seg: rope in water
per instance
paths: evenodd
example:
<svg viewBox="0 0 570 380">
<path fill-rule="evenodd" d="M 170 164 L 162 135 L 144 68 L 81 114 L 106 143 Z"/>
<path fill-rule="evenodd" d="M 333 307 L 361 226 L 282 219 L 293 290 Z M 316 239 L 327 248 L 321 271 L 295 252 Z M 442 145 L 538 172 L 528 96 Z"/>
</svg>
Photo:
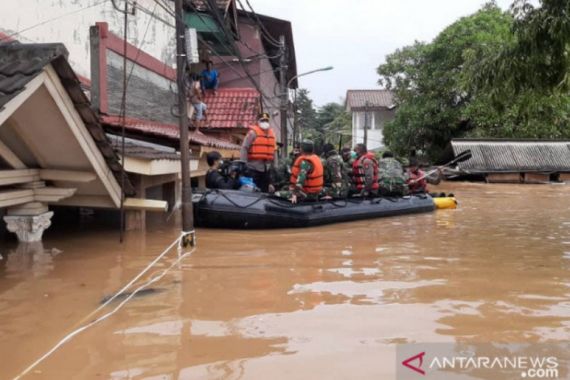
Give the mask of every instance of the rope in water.
<svg viewBox="0 0 570 380">
<path fill-rule="evenodd" d="M 81 326 L 70 333 L 60 340 L 56 345 L 14 378 L 14 380 L 18 380 L 26 375 L 42 362 L 54 353 L 66 343 L 77 335 L 113 315 L 117 312 L 139 292 L 147 287 L 163 278 L 169 271 L 177 265 L 185 258 L 193 254 L 196 248 L 193 249 L 181 255 L 167 268 L 161 272 L 154 272 L 149 280 L 138 287 L 118 305 L 111 311 L 85 325 Z M 122 294 L 148 271 L 175 246 L 185 237 L 186 233 L 183 233 L 171 244 L 144 269 L 118 292 L 93 312 L 83 319 L 81 323 L 92 316 L 105 307 Z"/>
</svg>

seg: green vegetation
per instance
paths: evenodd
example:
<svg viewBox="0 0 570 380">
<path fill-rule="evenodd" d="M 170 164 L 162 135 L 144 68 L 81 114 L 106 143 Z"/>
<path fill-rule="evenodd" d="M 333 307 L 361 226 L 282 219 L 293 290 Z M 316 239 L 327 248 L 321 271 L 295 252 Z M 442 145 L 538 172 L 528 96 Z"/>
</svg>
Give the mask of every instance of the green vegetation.
<svg viewBox="0 0 570 380">
<path fill-rule="evenodd" d="M 570 40 L 570 0 L 543 0 L 539 8 L 532 7 L 524 0 L 515 3 L 509 12 L 504 12 L 493 2 L 487 4 L 475 14 L 461 19 L 444 30 L 430 43 L 416 43 L 398 50 L 388 56 L 385 63 L 379 66 L 380 83 L 395 92 L 399 104 L 395 120 L 387 125 L 384 132 L 386 141 L 390 148 L 401 155 L 407 155 L 411 149 L 416 149 L 433 159 L 438 158 L 451 139 L 455 137 L 563 138 L 570 137 L 570 100 L 567 95 L 569 63 L 567 53 Z"/>
<path fill-rule="evenodd" d="M 343 104 L 337 103 L 329 103 L 318 109 L 317 110 L 309 96 L 309 91 L 301 88 L 298 92 L 296 102 L 297 108 L 297 122 L 302 134 L 303 139 L 308 139 L 313 140 L 318 151 L 327 141 L 336 144 L 339 140 L 340 133 L 344 135 L 343 140 L 344 144 L 350 142 L 351 126 L 351 116 L 347 113 Z"/>
</svg>

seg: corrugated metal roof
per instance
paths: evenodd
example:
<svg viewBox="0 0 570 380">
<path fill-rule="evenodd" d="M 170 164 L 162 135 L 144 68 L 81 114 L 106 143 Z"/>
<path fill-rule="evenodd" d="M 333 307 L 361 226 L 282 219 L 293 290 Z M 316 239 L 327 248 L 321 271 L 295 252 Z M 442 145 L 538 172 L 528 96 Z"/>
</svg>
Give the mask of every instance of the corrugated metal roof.
<svg viewBox="0 0 570 380">
<path fill-rule="evenodd" d="M 260 107 L 260 95 L 257 90 L 250 88 L 226 88 L 218 90 L 215 96 L 208 91 L 204 100 L 208 107 L 206 128 L 246 128 L 255 123 Z"/>
<path fill-rule="evenodd" d="M 149 135 L 174 140 L 179 140 L 180 136 L 178 126 L 145 120 L 126 118 L 125 130 L 138 132 L 144 135 Z M 191 131 L 189 134 L 189 141 L 196 144 L 205 146 L 218 148 L 222 149 L 239 150 L 241 147 L 230 142 L 219 139 L 206 135 L 199 131 Z M 122 126 L 121 119 L 119 116 L 112 116 L 102 115 L 101 119 L 104 124 L 111 127 L 117 128 Z"/>
<path fill-rule="evenodd" d="M 454 139 L 451 143 L 453 153 L 457 155 L 471 149 L 472 158 L 458 165 L 458 169 L 472 173 L 511 172 L 570 172 L 570 141 L 528 140 L 513 140 L 491 139 L 487 140 L 477 139 Z"/>
<path fill-rule="evenodd" d="M 128 138 L 125 138 L 125 156 L 147 160 L 161 160 L 180 161 L 180 154 L 173 148 L 166 147 L 153 144 Z M 106 136 L 111 140 L 115 152 L 120 156 L 122 153 L 122 140 L 121 136 L 111 135 Z"/>
<path fill-rule="evenodd" d="M 386 108 L 393 109 L 395 105 L 394 95 L 392 91 L 388 90 L 347 90 L 346 103 L 349 111 L 362 111 L 366 110 L 368 102 L 368 109 L 370 110 Z"/>
</svg>

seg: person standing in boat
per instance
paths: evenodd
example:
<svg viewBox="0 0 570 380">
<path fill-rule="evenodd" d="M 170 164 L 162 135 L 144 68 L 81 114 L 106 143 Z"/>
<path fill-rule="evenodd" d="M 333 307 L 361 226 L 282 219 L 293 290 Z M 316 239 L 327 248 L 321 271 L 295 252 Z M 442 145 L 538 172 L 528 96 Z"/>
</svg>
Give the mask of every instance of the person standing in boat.
<svg viewBox="0 0 570 380">
<path fill-rule="evenodd" d="M 316 200 L 321 193 L 324 187 L 324 169 L 320 157 L 314 153 L 314 145 L 312 141 L 307 140 L 302 142 L 301 147 L 301 154 L 295 161 L 291 169 L 290 186 L 289 191 L 281 191 L 276 194 L 280 197 L 287 198 L 294 204 L 301 200 L 308 200 L 312 199 Z"/>
<path fill-rule="evenodd" d="M 269 122 L 270 118 L 268 113 L 263 113 L 259 115 L 257 124 L 250 127 L 250 129 L 244 140 L 241 148 L 240 157 L 242 161 L 247 162 L 247 166 L 256 185 L 262 192 L 275 192 L 271 182 L 271 174 L 275 159 L 275 154 L 277 149 L 276 140 L 274 133 Z"/>
<path fill-rule="evenodd" d="M 350 181 L 344 169 L 344 163 L 343 159 L 334 148 L 333 144 L 328 143 L 324 145 L 323 150 L 325 162 L 324 171 L 325 192 L 327 196 L 338 199 L 347 197 L 350 185 Z"/>
<path fill-rule="evenodd" d="M 355 194 L 363 197 L 376 196 L 378 195 L 379 185 L 379 165 L 374 154 L 372 152 L 368 152 L 366 145 L 362 144 L 357 144 L 354 149 L 357 157 L 353 164 L 353 172 L 352 177 L 355 190 Z"/>
<path fill-rule="evenodd" d="M 208 171 L 206 175 L 206 187 L 209 189 L 239 189 L 239 181 L 237 178 L 237 173 L 234 171 L 229 173 L 229 176 L 225 176 L 220 173 L 220 168 L 222 164 L 222 157 L 220 153 L 216 151 L 212 151 L 207 154 L 207 162 L 209 167 Z"/>
</svg>

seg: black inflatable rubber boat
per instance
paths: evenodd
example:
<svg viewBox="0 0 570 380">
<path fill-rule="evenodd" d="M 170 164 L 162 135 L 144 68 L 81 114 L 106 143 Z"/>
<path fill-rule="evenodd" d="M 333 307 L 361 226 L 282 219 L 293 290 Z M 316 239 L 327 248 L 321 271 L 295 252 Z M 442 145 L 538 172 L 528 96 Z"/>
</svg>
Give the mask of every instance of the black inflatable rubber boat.
<svg viewBox="0 0 570 380">
<path fill-rule="evenodd" d="M 207 192 L 203 194 L 196 194 L 194 200 L 194 211 L 196 224 L 200 227 L 244 229 L 297 228 L 323 225 L 327 224 L 416 213 L 430 212 L 435 210 L 435 205 L 431 197 L 427 195 L 396 198 L 355 199 L 332 201 L 309 202 L 293 205 L 289 202 L 263 193 L 252 193 L 228 190 L 218 190 Z"/>
</svg>

